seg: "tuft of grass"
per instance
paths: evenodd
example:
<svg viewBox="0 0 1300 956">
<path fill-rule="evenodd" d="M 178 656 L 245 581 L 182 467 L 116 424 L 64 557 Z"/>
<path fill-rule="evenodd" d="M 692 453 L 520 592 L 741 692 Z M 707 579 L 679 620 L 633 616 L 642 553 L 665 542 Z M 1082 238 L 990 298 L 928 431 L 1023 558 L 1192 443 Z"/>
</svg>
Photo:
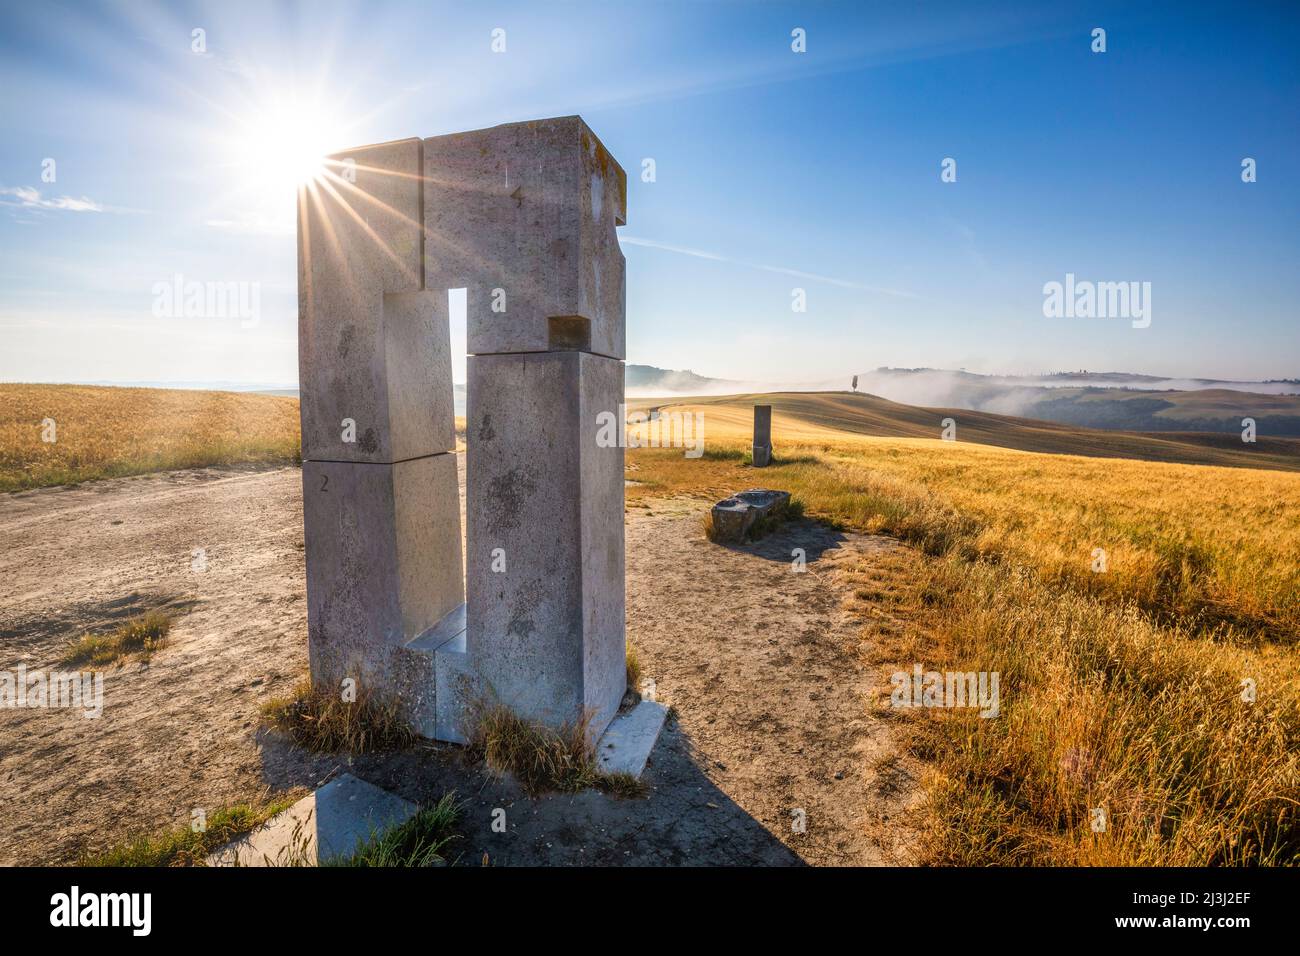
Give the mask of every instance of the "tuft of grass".
<svg viewBox="0 0 1300 956">
<path fill-rule="evenodd" d="M 628 690 L 639 692 L 642 673 L 642 666 L 637 649 L 629 639 L 625 646 L 626 674 L 626 685 Z"/>
<path fill-rule="evenodd" d="M 594 786 L 603 792 L 622 798 L 639 798 L 645 796 L 648 790 L 647 786 L 641 779 L 627 772 L 599 773 Z"/>
<path fill-rule="evenodd" d="M 123 662 L 128 656 L 135 655 L 146 661 L 165 644 L 172 624 L 172 618 L 162 611 L 152 611 L 131 618 L 107 634 L 86 635 L 68 647 L 60 659 L 61 664 L 67 666 L 83 665 L 100 666 Z"/>
<path fill-rule="evenodd" d="M 303 679 L 287 697 L 276 697 L 263 706 L 262 713 L 269 725 L 288 734 L 298 745 L 315 752 L 340 752 L 360 753 L 398 750 L 412 747 L 419 739 L 407 720 L 404 709 L 394 701 L 383 700 L 359 688 L 354 701 L 345 701 L 337 689 L 312 684 L 309 679 Z"/>
<path fill-rule="evenodd" d="M 495 773 L 512 773 L 530 795 L 548 791 L 575 792 L 593 787 L 618 796 L 641 796 L 647 788 L 636 778 L 627 774 L 605 774 L 598 769 L 593 745 L 588 740 L 589 714 L 557 730 L 523 719 L 501 704 L 483 707 L 474 722 L 475 727 L 470 746 Z"/>
<path fill-rule="evenodd" d="M 460 837 L 455 828 L 462 810 L 453 793 L 448 793 L 432 806 L 422 806 L 406 823 L 372 835 L 349 856 L 326 862 L 327 867 L 400 867 L 405 868 L 426 867 L 446 863 L 445 849 Z"/>
<path fill-rule="evenodd" d="M 232 840 L 251 831 L 292 804 L 293 799 L 283 798 L 275 801 L 239 804 L 219 809 L 207 816 L 206 829 L 197 833 L 190 827 L 181 827 L 157 836 L 137 837 L 98 852 L 83 852 L 76 863 L 80 867 L 167 867 L 204 866 L 207 856 Z"/>
</svg>

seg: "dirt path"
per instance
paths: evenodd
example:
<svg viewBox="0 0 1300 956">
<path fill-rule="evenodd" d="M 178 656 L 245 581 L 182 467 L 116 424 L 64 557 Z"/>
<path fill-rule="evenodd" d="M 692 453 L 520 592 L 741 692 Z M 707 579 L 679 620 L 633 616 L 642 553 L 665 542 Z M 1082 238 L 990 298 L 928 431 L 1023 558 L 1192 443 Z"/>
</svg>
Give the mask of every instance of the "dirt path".
<svg viewBox="0 0 1300 956">
<path fill-rule="evenodd" d="M 68 709 L 0 709 L 0 863 L 67 862 L 84 846 L 102 847 L 126 835 L 187 825 L 193 811 L 320 783 L 342 768 L 416 800 L 454 789 L 465 802 L 463 861 L 511 864 L 870 864 L 907 859 L 906 809 L 914 788 L 884 787 L 872 767 L 892 750 L 884 724 L 870 714 L 869 679 L 857 659 L 858 623 L 840 607 L 847 591 L 836 569 L 845 559 L 897 546 L 887 539 L 839 535 L 805 522 L 744 550 L 707 543 L 700 529 L 703 502 L 661 501 L 628 514 L 628 630 L 660 699 L 677 707 L 679 720 L 663 737 L 646 778 L 653 789 L 647 800 L 618 800 L 596 793 L 528 799 L 510 782 L 487 777 L 454 747 L 432 745 L 414 753 L 351 759 L 307 755 L 259 728 L 258 707 L 274 694 L 286 692 L 306 667 L 300 472 L 296 470 L 205 469 L 99 482 L 72 489 L 50 489 L 0 496 L 0 670 L 50 668 L 66 641 L 147 608 L 167 607 L 179 615 L 168 645 L 147 664 L 132 663 L 105 673 L 105 713 L 95 720 Z M 807 552 L 807 572 L 791 572 L 790 551 L 799 546 Z M 495 807 L 507 810 L 508 833 L 490 832 Z"/>
</svg>

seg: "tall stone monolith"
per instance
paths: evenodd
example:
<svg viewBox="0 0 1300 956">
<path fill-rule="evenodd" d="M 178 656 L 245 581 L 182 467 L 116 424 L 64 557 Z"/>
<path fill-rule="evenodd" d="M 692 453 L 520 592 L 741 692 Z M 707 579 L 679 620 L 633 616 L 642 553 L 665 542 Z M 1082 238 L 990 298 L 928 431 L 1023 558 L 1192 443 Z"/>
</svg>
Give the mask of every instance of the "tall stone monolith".
<svg viewBox="0 0 1300 956">
<path fill-rule="evenodd" d="M 772 455 L 771 434 L 771 419 L 772 409 L 771 405 L 754 405 L 754 414 L 752 450 L 752 463 L 754 467 L 765 467 L 770 464 Z"/>
<path fill-rule="evenodd" d="M 439 735 L 455 740 L 465 734 L 463 693 L 503 704 L 519 715 L 554 727 L 586 718 L 593 739 L 609 724 L 625 691 L 625 649 L 623 448 L 597 441 L 601 413 L 617 415 L 624 397 L 625 266 L 615 229 L 625 222 L 626 174 L 579 116 L 501 126 L 425 140 L 425 285 L 431 289 L 466 288 L 468 325 L 466 627 L 460 655 L 447 646 L 439 658 L 439 693 L 449 683 L 442 672 L 460 678 L 460 689 L 439 699 Z"/>
</svg>

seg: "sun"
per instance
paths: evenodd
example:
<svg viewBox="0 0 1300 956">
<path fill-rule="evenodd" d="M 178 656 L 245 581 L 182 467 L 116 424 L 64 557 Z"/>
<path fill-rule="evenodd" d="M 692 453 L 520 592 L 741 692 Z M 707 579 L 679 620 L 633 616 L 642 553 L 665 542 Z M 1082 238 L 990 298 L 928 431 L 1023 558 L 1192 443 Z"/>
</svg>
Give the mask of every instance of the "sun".
<svg viewBox="0 0 1300 956">
<path fill-rule="evenodd" d="M 346 147 L 339 140 L 337 128 L 329 116 L 319 109 L 296 102 L 273 103 L 248 118 L 241 131 L 244 174 L 253 178 L 255 183 L 277 193 L 294 191 L 321 176 L 325 168 L 325 157 L 331 152 Z"/>
</svg>

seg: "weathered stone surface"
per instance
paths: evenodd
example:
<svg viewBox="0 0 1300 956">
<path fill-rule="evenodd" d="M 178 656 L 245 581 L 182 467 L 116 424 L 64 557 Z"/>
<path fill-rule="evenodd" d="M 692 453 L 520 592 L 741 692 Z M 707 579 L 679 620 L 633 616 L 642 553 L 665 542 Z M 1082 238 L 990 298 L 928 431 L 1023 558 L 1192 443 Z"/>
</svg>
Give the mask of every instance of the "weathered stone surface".
<svg viewBox="0 0 1300 956">
<path fill-rule="evenodd" d="M 597 743 L 596 749 L 598 768 L 607 773 L 628 773 L 639 778 L 643 772 L 667 717 L 668 709 L 665 705 L 652 701 L 642 701 L 633 708 L 616 716 Z"/>
<path fill-rule="evenodd" d="M 208 866 L 315 866 L 352 855 L 360 845 L 390 828 L 402 824 L 417 812 L 416 805 L 346 773 L 295 803 L 249 834 L 210 854 L 206 861 Z"/>
<path fill-rule="evenodd" d="M 472 356 L 469 360 L 467 480 L 467 651 L 490 693 L 521 716 L 555 726 L 576 720 L 589 710 L 593 740 L 612 719 L 625 689 L 623 488 L 623 448 L 597 446 L 601 411 L 616 417 L 623 395 L 623 365 L 615 360 L 578 351 L 533 354 Z M 492 571 L 494 558 L 504 561 L 505 571 Z"/>
<path fill-rule="evenodd" d="M 752 463 L 754 467 L 765 467 L 770 464 L 772 455 L 771 434 L 772 405 L 755 405 L 752 448 Z"/>
<path fill-rule="evenodd" d="M 455 455 L 445 454 L 392 464 L 365 464 L 304 461 L 303 466 L 309 646 L 313 679 L 333 683 L 350 676 L 368 689 L 405 697 L 420 677 L 420 666 L 397 652 L 463 602 L 457 475 Z"/>
<path fill-rule="evenodd" d="M 300 203 L 299 256 L 299 351 L 303 458 L 312 460 L 390 462 L 452 450 L 454 443 L 450 349 L 446 293 L 423 292 L 423 212 L 420 183 L 422 143 L 415 139 L 352 150 L 347 156 L 355 161 L 355 185 L 337 175 L 324 178 L 303 192 Z M 355 441 L 344 441 L 343 419 L 355 421 Z"/>
<path fill-rule="evenodd" d="M 625 265 L 615 228 L 625 222 L 626 174 L 579 116 L 515 123 L 424 140 L 426 245 L 425 284 L 431 290 L 467 288 L 468 350 L 471 354 L 533 352 L 574 348 L 620 359 L 625 357 Z M 493 311 L 494 289 L 504 290 L 504 312 Z"/>
<path fill-rule="evenodd" d="M 466 630 L 462 630 L 453 639 L 440 646 L 435 654 L 437 699 L 435 735 L 438 740 L 462 744 L 469 743 L 474 729 L 472 723 L 485 700 L 482 680 L 467 652 Z"/>
<path fill-rule="evenodd" d="M 466 623 L 466 606 L 462 603 L 449 612 L 433 626 L 406 644 L 401 651 L 401 658 L 404 664 L 402 686 L 406 688 L 406 699 L 408 718 L 414 730 L 424 738 L 447 740 L 437 733 L 438 696 L 437 691 L 438 652 L 446 645 L 459 639 L 462 645 Z"/>
<path fill-rule="evenodd" d="M 713 506 L 712 513 L 715 541 L 742 541 L 756 521 L 773 513 L 781 514 L 788 505 L 791 497 L 788 492 L 763 489 L 750 489 L 723 500 Z"/>
</svg>

